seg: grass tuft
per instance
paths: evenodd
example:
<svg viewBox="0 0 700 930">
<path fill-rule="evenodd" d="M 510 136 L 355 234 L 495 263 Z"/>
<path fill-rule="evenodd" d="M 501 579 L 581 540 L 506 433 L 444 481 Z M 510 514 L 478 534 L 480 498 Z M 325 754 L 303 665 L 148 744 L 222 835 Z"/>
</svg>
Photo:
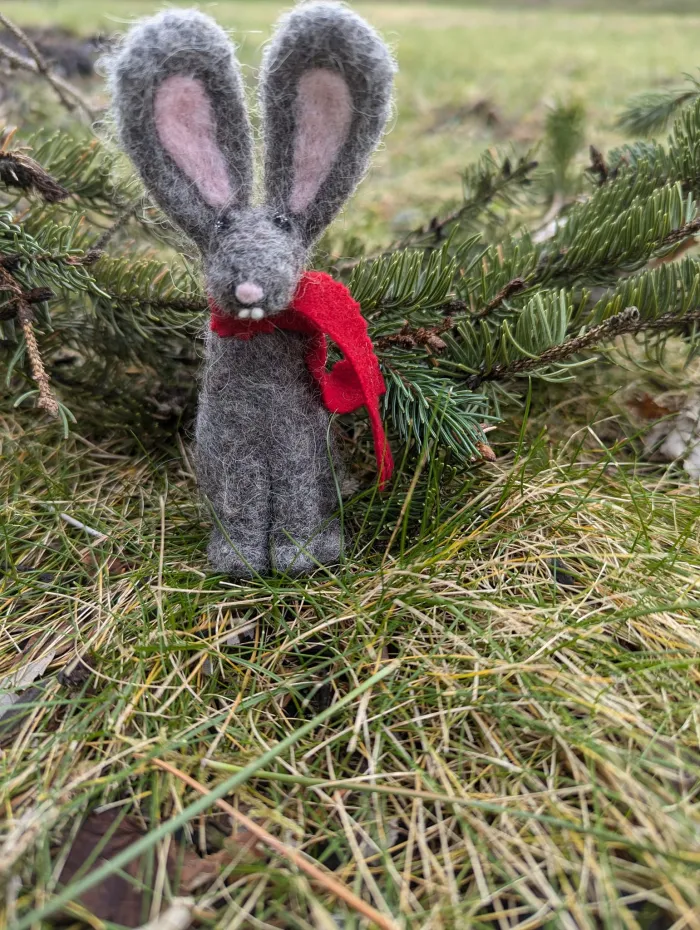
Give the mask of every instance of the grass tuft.
<svg viewBox="0 0 700 930">
<path fill-rule="evenodd" d="M 698 493 L 674 476 L 609 449 L 553 453 L 536 440 L 528 453 L 451 481 L 421 480 L 415 499 L 405 503 L 412 476 L 406 473 L 388 500 L 380 533 L 363 535 L 362 557 L 340 576 L 321 571 L 313 580 L 267 579 L 240 587 L 202 571 L 205 534 L 186 460 L 177 451 L 159 461 L 120 454 L 119 443 L 95 448 L 75 437 L 46 454 L 48 437 L 25 417 L 4 422 L 3 489 L 9 502 L 4 527 L 3 641 L 1 677 L 50 655 L 40 692 L 5 742 L 0 777 L 6 814 L 3 867 L 20 866 L 30 891 L 17 904 L 28 927 L 57 885 L 48 843 L 91 805 L 118 805 L 158 829 L 153 842 L 177 829 L 197 795 L 148 760 L 166 760 L 218 792 L 225 778 L 239 780 L 235 800 L 272 832 L 293 841 L 379 910 L 416 926 L 538 926 L 587 927 L 652 926 L 636 919 L 641 912 L 689 927 L 700 903 L 698 700 L 700 676 Z M 314 898 L 338 908 L 279 861 L 248 869 L 220 899 L 219 923 L 250 912 L 259 925 L 314 926 Z M 79 655 L 90 670 L 76 688 L 57 674 Z M 394 665 L 394 673 L 342 707 L 343 696 Z M 379 502 L 359 499 L 349 510 L 356 524 Z M 254 638 L 235 644 L 231 631 L 254 623 Z M 104 535 L 103 541 L 60 518 L 66 513 Z M 271 764 L 261 761 L 283 743 L 288 746 Z M 394 533 L 397 519 L 408 522 L 406 537 Z M 197 820 L 187 820 L 190 839 L 197 842 Z M 265 767 L 242 780 L 241 768 Z"/>
</svg>

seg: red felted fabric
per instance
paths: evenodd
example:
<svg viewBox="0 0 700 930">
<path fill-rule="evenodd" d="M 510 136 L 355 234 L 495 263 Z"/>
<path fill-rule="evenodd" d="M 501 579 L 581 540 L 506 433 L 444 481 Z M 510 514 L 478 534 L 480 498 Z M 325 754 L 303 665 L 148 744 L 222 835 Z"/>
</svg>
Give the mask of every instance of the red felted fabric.
<svg viewBox="0 0 700 930">
<path fill-rule="evenodd" d="M 276 316 L 258 321 L 238 319 L 223 313 L 210 298 L 211 330 L 221 337 L 248 339 L 259 334 L 271 333 L 277 328 L 303 333 L 312 336 L 306 359 L 307 367 L 319 387 L 325 407 L 332 413 L 349 413 L 363 406 L 367 409 L 372 430 L 381 488 L 390 478 L 393 471 L 393 461 L 379 412 L 379 399 L 386 388 L 361 309 L 344 285 L 322 272 L 310 271 L 303 275 L 289 308 Z M 327 372 L 327 335 L 339 348 L 345 357 Z"/>
</svg>

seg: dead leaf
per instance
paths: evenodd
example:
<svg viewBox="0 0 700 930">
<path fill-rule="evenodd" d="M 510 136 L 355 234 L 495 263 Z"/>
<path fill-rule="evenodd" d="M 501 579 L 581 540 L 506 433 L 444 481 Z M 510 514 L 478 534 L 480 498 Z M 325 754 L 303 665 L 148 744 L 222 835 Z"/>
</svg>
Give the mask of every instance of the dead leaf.
<svg viewBox="0 0 700 930">
<path fill-rule="evenodd" d="M 19 690 L 31 684 L 44 673 L 55 657 L 56 653 L 56 649 L 50 648 L 42 656 L 27 663 L 9 675 L 0 680 L 0 692 L 4 692 L 8 690 Z"/>
<path fill-rule="evenodd" d="M 35 709 L 40 700 L 47 682 L 39 682 L 37 686 L 28 688 L 20 694 L 0 694 L 0 740 L 5 743 L 9 736 L 15 732 Z"/>
<path fill-rule="evenodd" d="M 97 569 L 104 567 L 107 573 L 111 577 L 117 577 L 126 573 L 131 570 L 129 565 L 117 557 L 109 557 L 103 566 L 96 558 L 92 549 L 87 549 L 81 556 L 81 563 L 89 568 Z"/>
<path fill-rule="evenodd" d="M 28 687 L 42 676 L 56 656 L 56 649 L 48 649 L 43 655 L 25 664 L 15 671 L 0 680 L 0 733 L 4 739 L 18 728 L 26 717 L 35 709 L 35 704 L 48 682 L 39 682 L 35 688 Z"/>
<path fill-rule="evenodd" d="M 61 883 L 67 886 L 75 877 L 82 877 L 85 863 L 91 860 L 91 868 L 97 868 L 143 836 L 145 832 L 137 818 L 111 811 L 90 813 L 74 839 L 61 873 Z M 100 882 L 82 894 L 78 902 L 99 919 L 131 927 L 139 927 L 147 915 L 151 888 L 144 883 L 149 874 L 144 857 L 136 857 L 121 870 Z M 256 839 L 246 831 L 240 831 L 227 840 L 225 849 L 202 858 L 195 851 L 172 840 L 168 849 L 167 870 L 173 888 L 183 893 L 188 894 L 214 881 L 225 867 L 249 855 L 254 850 Z M 93 859 L 98 846 L 100 855 Z"/>
<path fill-rule="evenodd" d="M 69 689 L 74 690 L 82 688 L 90 678 L 97 663 L 96 658 L 90 653 L 84 656 L 77 656 L 67 663 L 65 667 L 58 672 L 57 677 L 58 683 Z"/>
<path fill-rule="evenodd" d="M 193 850 L 187 850 L 179 872 L 179 883 L 180 891 L 190 893 L 205 885 L 211 883 L 220 873 L 224 867 L 245 856 L 255 848 L 256 838 L 247 831 L 238 831 L 233 839 L 228 840 L 225 848 L 201 858 Z M 229 848 L 229 844 L 233 844 L 235 849 Z"/>
<path fill-rule="evenodd" d="M 675 412 L 670 408 L 659 403 L 647 393 L 643 393 L 634 397 L 627 401 L 627 406 L 642 419 L 651 421 L 661 419 Z"/>
<path fill-rule="evenodd" d="M 675 414 L 655 424 L 649 431 L 644 439 L 645 450 L 650 457 L 670 462 L 682 460 L 683 468 L 691 479 L 700 479 L 700 397 L 690 395 L 681 409 Z"/>
</svg>

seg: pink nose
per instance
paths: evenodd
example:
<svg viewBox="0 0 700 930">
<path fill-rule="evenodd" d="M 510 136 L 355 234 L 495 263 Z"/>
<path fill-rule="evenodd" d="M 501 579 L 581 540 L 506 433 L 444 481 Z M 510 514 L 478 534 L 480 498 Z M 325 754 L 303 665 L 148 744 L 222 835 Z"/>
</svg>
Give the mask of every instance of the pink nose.
<svg viewBox="0 0 700 930">
<path fill-rule="evenodd" d="M 256 284 L 250 282 L 246 282 L 237 286 L 235 290 L 235 297 L 240 303 L 248 305 L 258 303 L 263 299 L 263 290 Z"/>
</svg>

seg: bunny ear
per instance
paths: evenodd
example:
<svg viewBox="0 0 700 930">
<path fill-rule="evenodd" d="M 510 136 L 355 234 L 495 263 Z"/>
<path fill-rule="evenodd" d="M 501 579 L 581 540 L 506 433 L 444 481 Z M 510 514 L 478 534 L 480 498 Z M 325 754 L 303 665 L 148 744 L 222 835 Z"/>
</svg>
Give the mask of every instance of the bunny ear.
<svg viewBox="0 0 700 930">
<path fill-rule="evenodd" d="M 388 50 L 376 32 L 361 18 L 341 4 L 324 2 L 301 5 L 280 21 L 280 27 L 264 55 L 261 95 L 265 136 L 265 181 L 268 202 L 276 209 L 297 216 L 308 244 L 317 238 L 355 188 L 367 169 L 369 158 L 381 138 L 390 108 L 394 65 Z"/>
<path fill-rule="evenodd" d="M 171 9 L 135 26 L 109 65 L 117 126 L 121 144 L 136 166 L 147 188 L 166 213 L 201 247 L 207 248 L 217 216 L 226 205 L 245 206 L 250 202 L 252 183 L 252 142 L 239 68 L 229 39 L 212 19 L 196 11 Z"/>
</svg>

